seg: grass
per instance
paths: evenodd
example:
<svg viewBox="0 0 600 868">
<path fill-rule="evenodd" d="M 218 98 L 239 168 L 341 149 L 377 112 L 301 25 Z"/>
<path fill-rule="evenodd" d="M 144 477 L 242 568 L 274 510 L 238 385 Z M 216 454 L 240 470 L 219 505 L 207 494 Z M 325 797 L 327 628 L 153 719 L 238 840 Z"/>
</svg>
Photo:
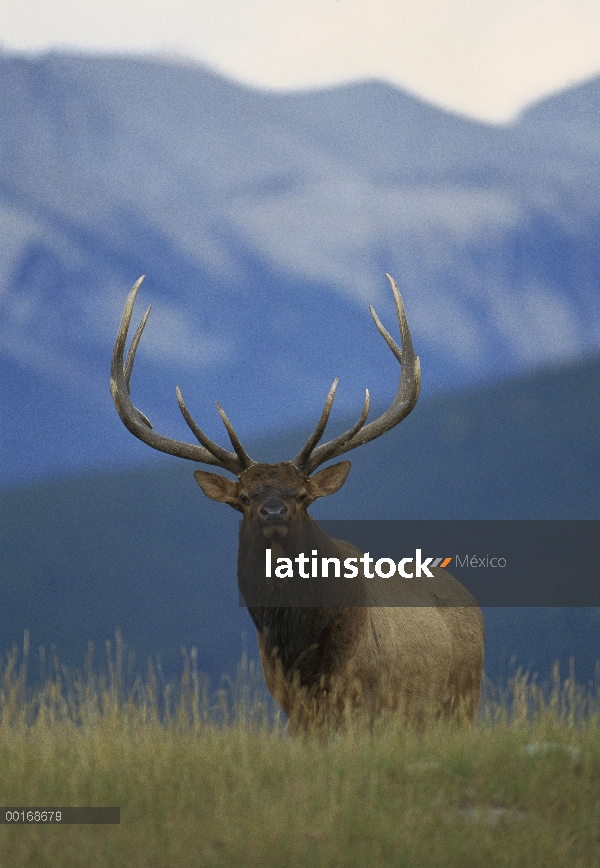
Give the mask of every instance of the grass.
<svg viewBox="0 0 600 868">
<path fill-rule="evenodd" d="M 422 734 L 399 724 L 366 731 L 360 727 L 326 744 L 290 740 L 270 701 L 260 692 L 258 674 L 244 661 L 235 680 L 213 695 L 197 671 L 195 654 L 186 655 L 180 684 L 166 684 L 158 666 L 150 666 L 144 681 L 135 677 L 132 662 L 119 640 L 108 648 L 107 669 L 99 675 L 89 658 L 84 673 L 71 675 L 43 656 L 36 686 L 27 671 L 28 654 L 13 650 L 0 665 L 0 804 L 5 805 L 118 805 L 122 809 L 120 826 L 0 826 L 0 866 L 78 866 L 150 866 L 154 868 L 310 866 L 405 866 L 409 868 L 521 866 L 600 866 L 600 703 L 597 695 L 576 685 L 573 672 L 562 682 L 557 671 L 545 689 L 521 672 L 501 692 L 488 689 L 479 723 L 472 731 L 441 723 Z"/>
</svg>

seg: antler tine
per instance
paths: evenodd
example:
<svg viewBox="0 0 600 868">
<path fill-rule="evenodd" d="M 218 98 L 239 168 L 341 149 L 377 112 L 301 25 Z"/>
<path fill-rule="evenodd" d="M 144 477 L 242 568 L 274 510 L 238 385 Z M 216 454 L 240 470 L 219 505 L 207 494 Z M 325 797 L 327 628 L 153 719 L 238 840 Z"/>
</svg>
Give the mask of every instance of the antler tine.
<svg viewBox="0 0 600 868">
<path fill-rule="evenodd" d="M 216 401 L 216 406 L 228 433 L 230 440 L 242 467 L 242 469 L 246 469 L 255 463 L 246 452 L 228 418 L 220 405 Z"/>
<path fill-rule="evenodd" d="M 302 470 L 306 470 L 307 476 L 312 470 L 311 453 L 322 435 L 325 427 L 333 399 L 332 393 L 338 381 L 337 377 L 334 386 L 330 391 L 326 405 L 319 423 L 312 436 L 292 463 Z M 364 406 L 361 415 L 355 424 L 346 432 L 319 448 L 319 455 L 324 456 L 320 458 L 319 463 L 326 461 L 329 456 L 333 457 L 333 453 L 337 448 L 350 440 L 364 425 L 370 409 L 370 397 L 368 389 L 366 389 Z"/>
<path fill-rule="evenodd" d="M 232 457 L 238 461 L 239 469 L 235 471 L 238 476 L 242 470 L 246 469 L 254 463 L 245 451 L 228 419 L 217 402 L 217 407 L 221 416 L 224 420 L 233 446 L 236 451 L 237 458 L 221 447 L 204 433 L 195 422 L 186 406 L 179 387 L 177 385 L 176 392 L 178 404 L 182 414 L 191 431 L 202 445 L 221 463 L 229 462 Z"/>
<path fill-rule="evenodd" d="M 402 364 L 402 351 L 386 329 L 382 324 L 373 307 L 369 306 L 370 312 L 378 330 L 383 337 L 395 356 L 399 363 Z"/>
<path fill-rule="evenodd" d="M 195 461 L 221 467 L 237 475 L 244 469 L 237 455 L 224 450 L 207 437 L 205 447 L 210 443 L 214 450 L 165 437 L 157 433 L 143 414 L 133 405 L 130 395 L 130 379 L 135 359 L 135 354 L 149 315 L 150 308 L 145 314 L 135 334 L 125 362 L 124 355 L 127 338 L 137 294 L 144 279 L 143 275 L 133 286 L 128 296 L 114 346 L 111 368 L 111 391 L 117 412 L 128 430 L 141 440 L 159 451 Z"/>
<path fill-rule="evenodd" d="M 147 309 L 133 337 L 126 359 L 124 366 L 124 375 L 128 391 L 130 391 L 130 380 L 136 353 L 140 340 L 148 319 L 152 308 L 151 304 Z M 141 285 L 138 280 L 137 286 Z M 140 277 L 140 281 L 144 280 Z M 133 306 L 131 312 L 133 311 Z"/>
<path fill-rule="evenodd" d="M 420 388 L 420 362 L 414 351 L 412 339 L 401 296 L 396 283 L 390 275 L 386 274 L 393 292 L 401 338 L 401 349 L 396 343 L 381 323 L 372 307 L 371 312 L 377 328 L 401 365 L 401 372 L 397 392 L 391 405 L 382 415 L 368 424 L 364 425 L 368 411 L 368 390 L 364 409 L 360 419 L 348 432 L 316 448 L 305 456 L 303 468 L 308 474 L 313 472 L 319 465 L 378 437 L 398 424 L 411 412 L 417 401 Z"/>
<path fill-rule="evenodd" d="M 151 311 L 151 304 L 146 311 L 136 331 L 128 352 L 124 367 L 124 376 L 128 394 L 130 395 L 130 380 L 137 348 L 146 324 Z M 137 408 L 135 408 L 137 414 L 148 428 L 153 427 L 148 418 Z M 141 285 L 143 277 L 138 280 L 137 286 Z"/>
<path fill-rule="evenodd" d="M 347 431 L 330 441 L 320 447 L 316 453 L 319 457 L 318 464 L 315 464 L 313 457 L 309 456 L 305 464 L 301 469 L 304 469 L 308 476 L 319 465 L 345 451 L 342 447 L 346 445 L 363 427 L 368 415 L 370 407 L 370 399 L 369 390 L 365 389 L 365 401 L 361 415 L 355 424 Z"/>
<path fill-rule="evenodd" d="M 239 457 L 220 446 L 205 434 L 199 427 L 189 412 L 184 402 L 179 386 L 176 386 L 176 393 L 178 404 L 181 412 L 188 426 L 194 435 L 206 450 L 215 458 L 217 463 L 237 475 L 249 465 L 239 461 Z"/>
<path fill-rule="evenodd" d="M 291 463 L 301 469 L 322 436 L 328 421 L 339 379 L 336 377 L 329 391 L 322 413 L 315 429 L 298 454 Z"/>
</svg>

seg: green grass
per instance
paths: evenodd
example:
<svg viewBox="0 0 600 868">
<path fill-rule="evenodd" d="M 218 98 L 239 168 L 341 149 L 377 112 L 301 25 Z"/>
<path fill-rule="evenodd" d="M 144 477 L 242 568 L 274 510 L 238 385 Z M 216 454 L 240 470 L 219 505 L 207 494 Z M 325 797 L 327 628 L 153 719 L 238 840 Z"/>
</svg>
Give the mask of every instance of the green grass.
<svg viewBox="0 0 600 868">
<path fill-rule="evenodd" d="M 411 868 L 515 866 L 599 866 L 600 860 L 600 701 L 576 686 L 572 673 L 563 683 L 556 672 L 547 690 L 520 674 L 500 694 L 487 696 L 478 725 L 472 731 L 441 723 L 422 733 L 398 724 L 355 729 L 327 743 L 290 740 L 247 663 L 223 691 L 211 694 L 196 670 L 194 654 L 187 656 L 180 685 L 164 684 L 155 665 L 143 681 L 136 678 L 120 641 L 109 653 L 106 675 L 97 674 L 89 659 L 84 675 L 67 675 L 53 659 L 36 687 L 27 687 L 26 656 L 10 653 L 0 667 L 0 804 L 5 805 L 121 806 L 120 826 L 0 826 L 0 866 L 8 866 L 132 866 L 182 868 L 189 866 L 295 866 L 361 866 L 407 866 Z"/>
</svg>

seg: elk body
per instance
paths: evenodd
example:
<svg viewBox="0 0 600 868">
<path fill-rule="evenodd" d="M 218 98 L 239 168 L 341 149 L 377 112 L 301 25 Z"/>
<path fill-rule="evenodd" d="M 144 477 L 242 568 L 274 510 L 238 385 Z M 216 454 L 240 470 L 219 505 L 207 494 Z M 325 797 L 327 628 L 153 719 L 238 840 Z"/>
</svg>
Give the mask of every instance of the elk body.
<svg viewBox="0 0 600 868">
<path fill-rule="evenodd" d="M 434 567 L 432 578 L 395 579 L 392 594 L 389 581 L 366 579 L 362 568 L 353 580 L 341 580 L 334 590 L 335 600 L 319 604 L 319 588 L 313 579 L 294 579 L 297 605 L 285 604 L 285 580 L 265 585 L 265 549 L 270 548 L 274 561 L 316 551 L 320 557 L 360 558 L 362 553 L 348 542 L 330 539 L 306 511 L 316 499 L 334 494 L 343 485 L 351 465 L 345 460 L 315 472 L 320 465 L 382 435 L 405 418 L 416 404 L 420 385 L 420 371 L 398 287 L 390 276 L 401 335 L 401 349 L 370 309 L 376 326 L 401 366 L 399 386 L 391 406 L 378 418 L 366 425 L 370 402 L 368 390 L 360 418 L 348 431 L 318 446 L 327 424 L 337 385 L 335 379 L 314 432 L 291 463 L 258 464 L 248 456 L 222 408 L 216 404 L 234 449 L 232 453 L 211 440 L 194 422 L 177 387 L 179 409 L 200 445 L 173 440 L 158 434 L 131 401 L 129 384 L 136 351 L 151 308 L 146 311 L 124 360 L 125 344 L 141 277 L 129 293 L 115 345 L 112 362 L 111 389 L 116 408 L 124 424 L 134 435 L 157 450 L 230 471 L 236 480 L 199 469 L 194 474 L 201 489 L 210 499 L 227 504 L 242 513 L 238 554 L 238 584 L 257 630 L 260 655 L 267 686 L 288 716 L 290 732 L 338 729 L 350 717 L 364 712 L 371 718 L 385 713 L 400 714 L 418 724 L 427 718 L 457 715 L 470 723 L 478 712 L 482 672 L 484 628 L 481 612 L 470 593 L 446 571 Z"/>
</svg>

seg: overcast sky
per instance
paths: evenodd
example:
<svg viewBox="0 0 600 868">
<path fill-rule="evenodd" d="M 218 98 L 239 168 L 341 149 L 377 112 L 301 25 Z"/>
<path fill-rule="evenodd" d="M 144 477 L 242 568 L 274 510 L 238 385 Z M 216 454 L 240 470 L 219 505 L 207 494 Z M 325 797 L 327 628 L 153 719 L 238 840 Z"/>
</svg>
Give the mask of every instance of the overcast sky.
<svg viewBox="0 0 600 868">
<path fill-rule="evenodd" d="M 240 81 L 267 88 L 304 88 L 376 76 L 393 82 L 437 104 L 483 120 L 496 121 L 510 120 L 529 101 L 600 73 L 600 0 L 101 0 L 0 0 L 0 44 L 5 51 L 57 48 L 148 53 L 203 62 Z"/>
</svg>

